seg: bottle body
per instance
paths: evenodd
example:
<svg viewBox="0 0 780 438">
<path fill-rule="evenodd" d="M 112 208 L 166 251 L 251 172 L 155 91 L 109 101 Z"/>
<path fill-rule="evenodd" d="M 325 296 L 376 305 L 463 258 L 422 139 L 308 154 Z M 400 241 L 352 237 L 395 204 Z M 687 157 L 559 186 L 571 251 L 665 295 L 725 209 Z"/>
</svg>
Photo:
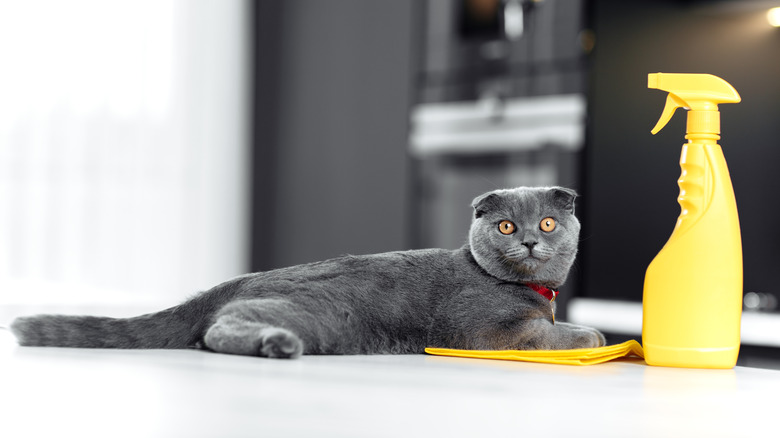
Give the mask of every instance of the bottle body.
<svg viewBox="0 0 780 438">
<path fill-rule="evenodd" d="M 643 303 L 643 343 L 647 363 L 651 365 L 700 368 L 731 368 L 736 364 L 740 343 L 740 329 L 742 302 L 742 247 L 737 208 L 730 177 L 721 148 L 716 142 L 717 134 L 702 138 L 692 135 L 689 142 L 683 146 L 680 163 L 682 174 L 679 181 L 681 214 L 670 239 L 648 267 L 645 279 Z"/>
</svg>

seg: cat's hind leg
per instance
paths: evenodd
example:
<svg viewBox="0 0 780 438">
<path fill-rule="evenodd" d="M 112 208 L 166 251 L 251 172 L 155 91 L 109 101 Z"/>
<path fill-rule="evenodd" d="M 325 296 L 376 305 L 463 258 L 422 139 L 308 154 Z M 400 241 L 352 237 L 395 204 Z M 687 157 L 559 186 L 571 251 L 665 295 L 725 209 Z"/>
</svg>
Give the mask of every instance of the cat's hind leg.
<svg viewBox="0 0 780 438">
<path fill-rule="evenodd" d="M 218 317 L 216 321 L 207 331 L 204 337 L 204 344 L 211 350 L 222 353 L 275 358 L 297 358 L 303 353 L 303 343 L 299 337 L 287 329 L 276 327 L 266 323 L 248 320 L 239 315 L 225 314 Z"/>
</svg>

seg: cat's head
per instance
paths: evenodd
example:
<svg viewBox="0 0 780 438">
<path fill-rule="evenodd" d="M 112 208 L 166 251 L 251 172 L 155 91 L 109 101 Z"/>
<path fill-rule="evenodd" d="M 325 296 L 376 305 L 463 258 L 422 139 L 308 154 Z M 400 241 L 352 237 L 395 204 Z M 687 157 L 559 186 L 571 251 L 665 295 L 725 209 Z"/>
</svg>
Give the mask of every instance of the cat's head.
<svg viewBox="0 0 780 438">
<path fill-rule="evenodd" d="M 492 276 L 507 281 L 540 284 L 550 288 L 556 288 L 563 284 L 576 256 L 579 237 L 580 224 L 574 213 L 574 202 L 577 195 L 575 191 L 560 187 L 522 187 L 513 189 L 498 190 L 481 195 L 473 201 L 474 214 L 469 237 L 471 252 L 479 265 Z"/>
</svg>

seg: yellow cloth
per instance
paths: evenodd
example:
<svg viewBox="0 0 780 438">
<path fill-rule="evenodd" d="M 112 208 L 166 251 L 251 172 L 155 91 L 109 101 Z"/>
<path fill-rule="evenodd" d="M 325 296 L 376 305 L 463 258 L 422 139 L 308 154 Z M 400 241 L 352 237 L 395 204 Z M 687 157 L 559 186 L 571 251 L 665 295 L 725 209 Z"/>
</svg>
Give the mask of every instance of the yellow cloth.
<svg viewBox="0 0 780 438">
<path fill-rule="evenodd" d="M 633 355 L 644 359 L 643 347 L 635 340 L 631 340 L 620 344 L 595 348 L 585 349 L 555 350 L 462 350 L 439 348 L 426 348 L 424 352 L 435 355 L 489 359 L 509 360 L 572 365 L 594 365 L 622 357 Z"/>
</svg>

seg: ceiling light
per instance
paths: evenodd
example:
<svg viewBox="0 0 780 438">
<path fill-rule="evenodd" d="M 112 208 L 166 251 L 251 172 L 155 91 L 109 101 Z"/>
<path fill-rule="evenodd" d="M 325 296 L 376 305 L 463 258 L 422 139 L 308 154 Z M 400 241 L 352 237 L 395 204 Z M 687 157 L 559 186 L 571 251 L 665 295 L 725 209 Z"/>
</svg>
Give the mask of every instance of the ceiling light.
<svg viewBox="0 0 780 438">
<path fill-rule="evenodd" d="M 780 27 L 780 7 L 776 7 L 771 9 L 767 12 L 767 19 L 770 25 L 771 25 L 775 27 Z"/>
</svg>

